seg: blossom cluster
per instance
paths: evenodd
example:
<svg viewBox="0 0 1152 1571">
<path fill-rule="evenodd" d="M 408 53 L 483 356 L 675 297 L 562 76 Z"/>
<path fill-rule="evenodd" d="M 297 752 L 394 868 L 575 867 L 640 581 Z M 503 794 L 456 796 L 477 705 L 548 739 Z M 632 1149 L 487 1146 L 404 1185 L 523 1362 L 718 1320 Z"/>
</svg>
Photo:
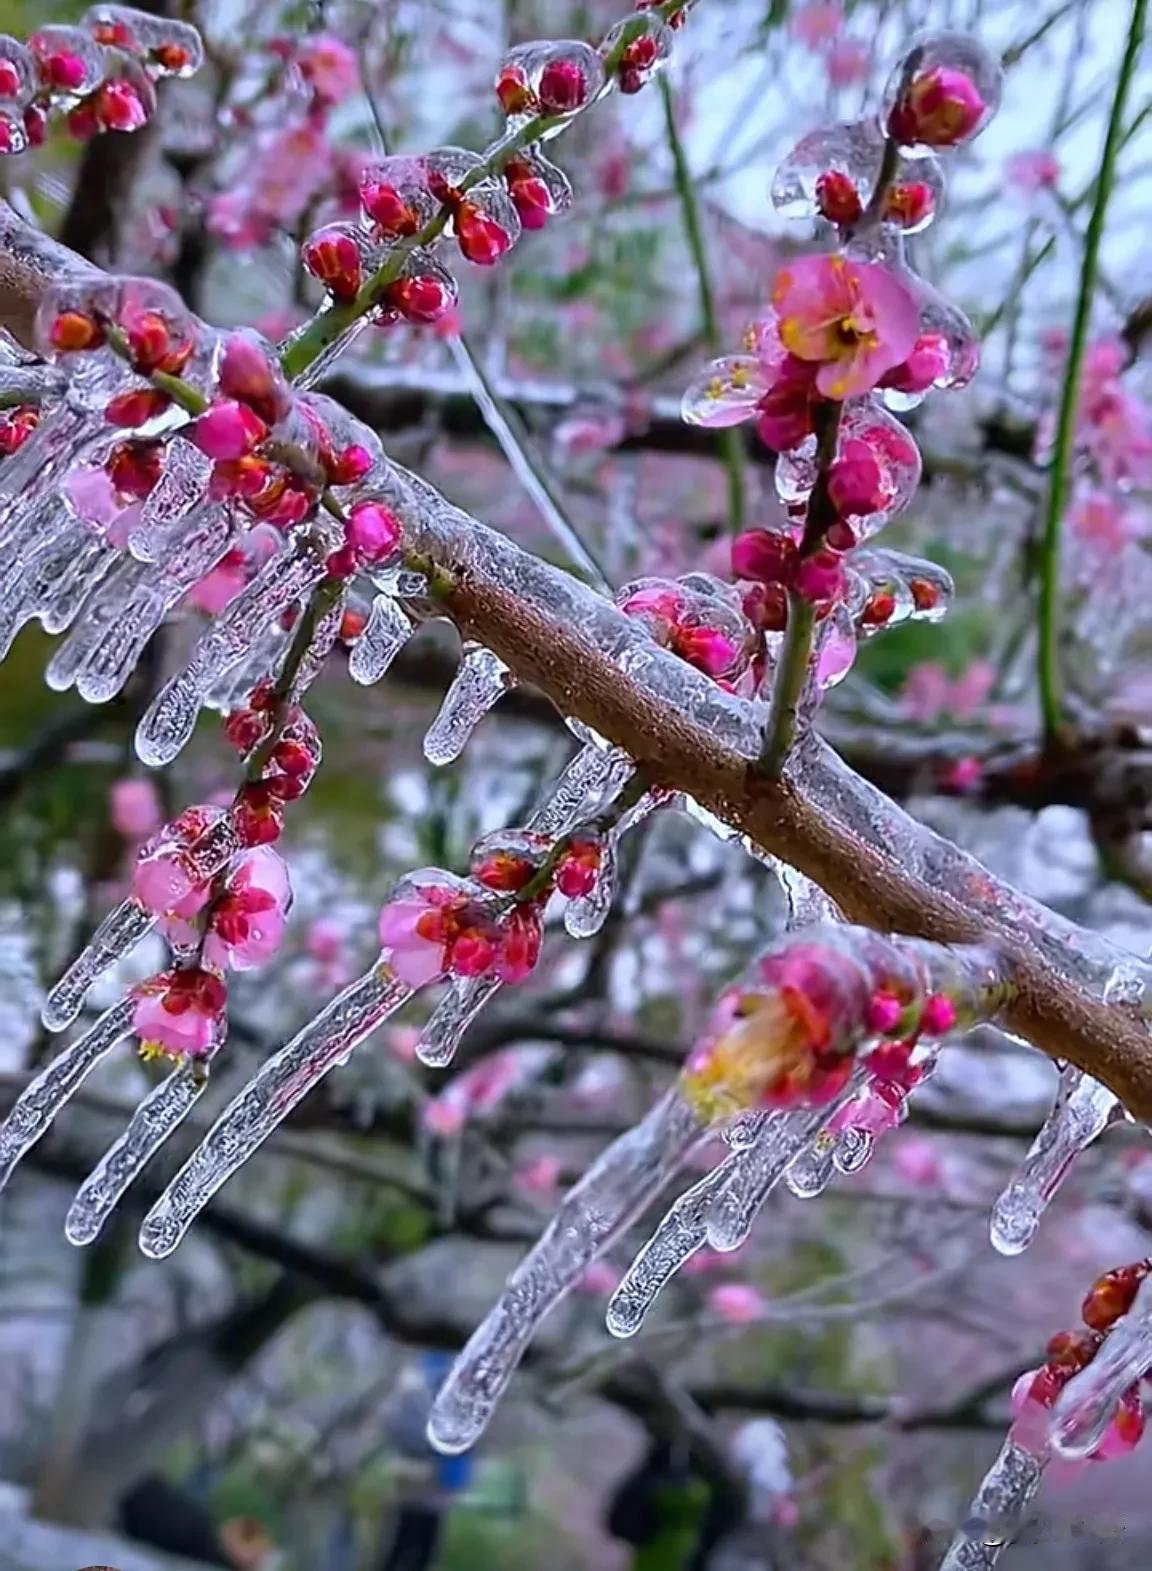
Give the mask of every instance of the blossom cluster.
<svg viewBox="0 0 1152 1571">
<path fill-rule="evenodd" d="M 839 925 L 806 929 L 775 944 L 757 959 L 743 979 L 721 993 L 702 1036 L 688 1058 L 681 1076 L 682 1095 L 705 1123 L 753 1108 L 781 1109 L 828 1104 L 844 1090 L 859 1064 L 866 1070 L 868 1085 L 843 1113 L 839 1127 L 856 1127 L 879 1133 L 899 1120 L 904 1099 L 921 1077 L 914 1056 L 923 1039 L 942 1037 L 987 1012 L 990 1000 L 1002 997 L 998 964 L 992 956 L 949 957 L 945 963 L 936 947 L 879 936 L 865 929 Z"/>
<path fill-rule="evenodd" d="M 1047 1455 L 1054 1408 L 1066 1387 L 1094 1363 L 1121 1321 L 1132 1311 L 1143 1283 L 1152 1271 L 1152 1260 L 1146 1259 L 1106 1272 L 1093 1284 L 1081 1307 L 1082 1327 L 1057 1333 L 1048 1342 L 1044 1364 L 1019 1376 L 1012 1393 L 1013 1422 L 1009 1437 L 1016 1445 L 1039 1456 Z M 1110 1415 L 1104 1435 L 1088 1454 L 1086 1461 L 1107 1461 L 1127 1454 L 1137 1446 L 1144 1434 L 1145 1422 L 1141 1378 L 1137 1378 L 1122 1392 Z M 1068 1470 L 1077 1464 L 1064 1461 L 1058 1465 Z"/>
<path fill-rule="evenodd" d="M 124 6 L 97 4 L 87 9 L 77 26 L 47 26 L 30 35 L 26 44 L 7 36 L 0 37 L 0 153 L 16 154 L 44 142 L 50 119 L 59 116 L 70 136 L 83 140 L 104 131 L 133 132 L 149 122 L 156 109 L 156 82 L 162 78 L 190 76 L 201 66 L 204 48 L 194 26 Z"/>
<path fill-rule="evenodd" d="M 915 614 L 942 614 L 947 581 L 930 568 L 901 595 L 872 580 L 877 553 L 858 550 L 912 500 L 921 464 L 914 440 L 890 411 L 916 406 L 931 389 L 961 387 L 973 376 L 978 360 L 975 339 L 966 318 L 906 265 L 904 239 L 932 222 L 944 187 L 937 152 L 960 145 L 978 133 L 996 107 L 998 70 L 980 47 L 956 34 L 935 34 L 915 42 L 894 70 L 879 117 L 825 128 L 802 139 L 776 174 L 773 198 L 784 213 L 817 221 L 836 238 L 834 251 L 801 257 L 778 270 L 771 292 L 771 311 L 748 329 L 743 353 L 715 361 L 694 381 L 683 398 L 684 418 L 713 428 L 753 421 L 760 440 L 778 455 L 775 474 L 785 522 L 744 532 L 732 545 L 732 573 L 745 584 L 745 610 L 767 636 L 771 654 L 788 628 L 792 606 L 811 606 L 822 647 L 814 668 L 819 687 L 845 675 L 856 638 Z"/>
</svg>

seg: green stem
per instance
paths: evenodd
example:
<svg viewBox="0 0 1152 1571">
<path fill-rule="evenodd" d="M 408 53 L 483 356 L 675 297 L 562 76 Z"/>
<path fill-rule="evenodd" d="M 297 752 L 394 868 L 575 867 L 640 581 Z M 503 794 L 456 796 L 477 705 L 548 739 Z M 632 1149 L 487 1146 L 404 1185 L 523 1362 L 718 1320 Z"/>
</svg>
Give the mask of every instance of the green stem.
<svg viewBox="0 0 1152 1571">
<path fill-rule="evenodd" d="M 673 94 L 667 77 L 662 75 L 659 80 L 668 141 L 673 160 L 675 187 L 679 202 L 686 238 L 695 269 L 703 337 L 711 353 L 718 356 L 722 348 L 709 261 L 701 223 L 694 182 L 677 125 Z M 736 428 L 728 428 L 720 433 L 719 444 L 726 470 L 728 497 L 728 520 L 733 533 L 739 532 L 743 526 L 745 514 L 745 485 L 743 444 Z"/>
<path fill-rule="evenodd" d="M 604 811 L 558 838 L 532 877 L 512 898 L 510 904 L 514 905 L 530 903 L 548 890 L 554 873 L 575 839 L 583 833 L 592 832 L 604 834 L 615 826 L 629 809 L 645 795 L 649 787 L 643 771 L 637 769 L 628 779 L 616 797 Z"/>
<path fill-rule="evenodd" d="M 1117 79 L 1085 241 L 1078 292 L 1061 395 L 1040 557 L 1038 669 L 1042 721 L 1047 746 L 1058 744 L 1062 723 L 1061 686 L 1058 653 L 1059 629 L 1059 579 L 1062 521 L 1068 494 L 1081 373 L 1107 211 L 1114 183 L 1116 162 L 1122 139 L 1125 108 L 1146 26 L 1147 0 L 1133 0 L 1127 40 Z"/>
<path fill-rule="evenodd" d="M 794 591 L 788 591 L 788 620 L 779 661 L 774 674 L 768 718 L 760 754 L 754 766 L 755 774 L 769 778 L 779 778 L 796 736 L 799 710 L 813 653 L 815 625 L 814 603 Z M 799 551 L 800 561 L 818 552 L 829 528 L 838 517 L 828 492 L 828 473 L 836 454 L 843 408 L 842 403 L 829 401 L 816 407 L 816 474 Z"/>
</svg>

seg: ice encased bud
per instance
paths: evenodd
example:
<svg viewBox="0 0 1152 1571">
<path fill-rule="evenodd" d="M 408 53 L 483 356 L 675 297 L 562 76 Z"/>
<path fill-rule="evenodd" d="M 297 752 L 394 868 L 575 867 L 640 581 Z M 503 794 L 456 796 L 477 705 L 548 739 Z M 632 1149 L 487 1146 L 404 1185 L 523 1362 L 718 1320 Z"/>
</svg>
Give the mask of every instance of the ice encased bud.
<svg viewBox="0 0 1152 1571">
<path fill-rule="evenodd" d="M 617 60 L 617 80 L 621 92 L 631 94 L 643 87 L 667 62 L 673 47 L 673 32 L 661 19 L 650 11 L 621 20 L 608 33 L 601 47 L 601 52 L 605 59 Z"/>
<path fill-rule="evenodd" d="M 884 93 L 882 120 L 889 133 L 901 144 L 949 148 L 972 140 L 984 127 L 998 108 L 1002 87 L 1002 71 L 997 61 L 979 41 L 965 34 L 944 31 L 923 34 L 912 42 L 891 73 Z"/>
<path fill-rule="evenodd" d="M 366 219 L 373 224 L 382 239 L 396 240 L 415 235 L 436 213 L 437 203 L 429 187 L 427 165 L 421 157 L 393 156 L 368 166 L 361 175 L 359 188 L 361 207 Z"/>
<path fill-rule="evenodd" d="M 515 121 L 537 114 L 553 117 L 573 115 L 589 103 L 603 87 L 603 63 L 597 51 L 585 42 L 574 40 L 530 42 L 512 49 L 501 63 L 496 80 L 497 97 L 509 118 Z"/>
<path fill-rule="evenodd" d="M 883 159 L 885 136 L 874 117 L 821 127 L 802 138 L 779 166 L 772 184 L 772 201 L 783 217 L 810 220 L 820 217 L 839 224 L 851 224 L 863 214 L 871 199 Z M 927 151 L 913 155 L 902 154 L 890 191 L 890 201 L 883 218 L 908 234 L 927 228 L 939 209 L 945 182 L 938 161 Z M 919 187 L 916 201 L 898 200 L 900 192 Z"/>
<path fill-rule="evenodd" d="M 203 64 L 204 52 L 201 37 L 197 29 L 190 24 L 157 16 L 131 7 L 99 4 L 89 8 L 82 17 L 82 24 L 99 44 L 134 51 L 143 57 L 153 74 L 160 77 L 189 77 Z"/>
<path fill-rule="evenodd" d="M 35 60 L 42 89 L 63 99 L 81 98 L 92 92 L 104 78 L 108 62 L 106 51 L 81 28 L 69 26 L 48 26 L 40 29 L 29 38 L 28 45 Z"/>
<path fill-rule="evenodd" d="M 850 440 L 863 441 L 880 466 L 884 503 L 881 508 L 866 515 L 850 515 L 852 531 L 858 542 L 871 537 L 907 506 L 918 486 L 921 472 L 921 461 L 917 443 L 901 423 L 870 397 L 850 401 L 845 407 L 838 439 L 837 458 L 841 456 Z M 811 493 L 817 474 L 815 442 L 810 440 L 798 448 L 779 456 L 775 471 L 775 484 L 780 499 L 787 505 L 804 502 Z"/>
</svg>

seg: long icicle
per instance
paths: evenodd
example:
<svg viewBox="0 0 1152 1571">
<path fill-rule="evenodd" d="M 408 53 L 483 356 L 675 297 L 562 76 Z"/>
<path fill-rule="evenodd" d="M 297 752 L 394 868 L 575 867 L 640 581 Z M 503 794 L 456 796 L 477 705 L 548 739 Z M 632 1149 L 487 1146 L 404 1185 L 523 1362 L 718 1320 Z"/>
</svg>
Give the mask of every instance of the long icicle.
<svg viewBox="0 0 1152 1571">
<path fill-rule="evenodd" d="M 242 1166 L 297 1105 L 331 1070 L 344 1063 L 355 1048 L 410 997 L 412 989 L 379 965 L 338 994 L 315 1019 L 267 1061 L 222 1114 L 145 1217 L 140 1236 L 140 1249 L 151 1258 L 163 1258 L 174 1250 L 196 1216 L 233 1173 Z"/>
<path fill-rule="evenodd" d="M 954 1539 L 939 1571 L 992 1571 L 1002 1551 L 1010 1543 L 1041 1483 L 1046 1459 L 1018 1445 L 1009 1436 L 970 1504 L 963 1527 Z"/>
<path fill-rule="evenodd" d="M 639 1125 L 610 1145 L 565 1198 L 537 1244 L 509 1278 L 504 1293 L 466 1344 L 435 1401 L 427 1430 L 436 1449 L 451 1454 L 467 1450 L 480 1437 L 540 1322 L 678 1170 L 703 1133 L 699 1120 L 673 1090 L 660 1100 Z"/>
<path fill-rule="evenodd" d="M 108 1149 L 76 1193 L 65 1221 L 65 1236 L 77 1247 L 91 1243 L 98 1235 L 107 1218 L 142 1169 L 189 1114 L 208 1083 L 201 1065 L 183 1064 L 154 1087 L 134 1111 L 124 1132 Z"/>
<path fill-rule="evenodd" d="M 444 765 L 454 761 L 460 756 L 477 725 L 511 688 L 509 669 L 500 658 L 481 644 L 465 645 L 460 663 L 441 705 L 424 738 L 424 755 L 433 765 Z"/>
<path fill-rule="evenodd" d="M 1105 1086 L 1069 1064 L 1061 1070 L 1059 1087 L 1054 1104 L 1019 1168 L 997 1200 L 992 1213 L 990 1230 L 992 1244 L 999 1253 L 1011 1256 L 1022 1252 L 1033 1240 L 1042 1217 L 1078 1157 L 1121 1111 L 1118 1099 Z"/>
<path fill-rule="evenodd" d="M 349 675 L 359 685 L 371 685 L 381 680 L 414 631 L 413 623 L 393 596 L 380 593 L 374 599 L 366 626 L 354 644 L 349 659 Z"/>
<path fill-rule="evenodd" d="M 18 1163 L 32 1146 L 44 1135 L 58 1113 L 101 1059 L 131 1032 L 135 1001 L 131 996 L 122 999 L 95 1021 L 90 1028 L 53 1058 L 21 1093 L 0 1128 L 0 1190 L 5 1186 Z"/>
</svg>

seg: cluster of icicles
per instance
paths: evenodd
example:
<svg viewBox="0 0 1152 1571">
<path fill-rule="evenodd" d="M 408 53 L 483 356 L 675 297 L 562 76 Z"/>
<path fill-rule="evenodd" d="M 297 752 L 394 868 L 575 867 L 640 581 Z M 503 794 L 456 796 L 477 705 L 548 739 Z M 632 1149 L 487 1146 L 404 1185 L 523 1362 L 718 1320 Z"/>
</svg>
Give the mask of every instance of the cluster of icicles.
<svg viewBox="0 0 1152 1571">
<path fill-rule="evenodd" d="M 284 378 L 275 352 L 254 334 L 211 331 L 156 282 L 79 277 L 57 286 L 41 311 L 38 359 L 9 351 L 0 371 L 0 652 L 31 617 L 66 638 L 49 664 L 49 684 L 101 703 L 121 691 L 155 629 L 221 561 L 238 557 L 244 586 L 201 630 L 186 665 L 165 683 L 139 725 L 137 752 L 154 766 L 178 755 L 204 706 L 221 712 L 246 769 L 230 808 L 189 808 L 143 849 L 131 897 L 111 913 L 45 1001 L 44 1024 L 57 1032 L 76 1020 L 91 986 L 158 926 L 172 943 L 172 967 L 124 996 L 38 1074 L 0 1128 L 1 1184 L 98 1062 L 161 1006 L 204 1023 L 80 1188 L 66 1224 L 74 1243 L 91 1241 L 120 1197 L 196 1104 L 226 1033 L 226 980 L 204 943 L 245 856 L 279 837 L 285 805 L 304 793 L 320 760 L 320 740 L 300 704 L 366 584 L 373 594 L 348 663 L 355 682 L 378 682 L 419 622 L 439 613 L 433 590 L 438 547 L 449 544 L 553 615 L 568 617 L 623 670 L 725 743 L 752 757 L 764 722 L 779 633 L 735 587 L 703 574 L 629 584 L 609 603 L 539 567 L 385 457 L 375 436 L 332 402 Z M 797 909 L 793 929 L 725 993 L 675 1085 L 636 1129 L 608 1148 L 572 1192 L 461 1356 L 435 1405 L 430 1434 L 442 1450 L 463 1450 L 479 1436 L 541 1319 L 653 1199 L 709 1134 L 724 1137 L 725 1160 L 676 1200 L 612 1297 L 607 1316 L 614 1335 L 634 1335 L 662 1287 L 699 1247 L 737 1248 L 779 1181 L 803 1197 L 866 1165 L 878 1137 L 899 1123 L 949 1033 L 996 1015 L 1010 984 L 999 954 L 983 948 L 938 946 L 849 928 L 783 867 Z M 572 720 L 581 747 L 527 824 L 478 843 L 467 878 L 428 868 L 402 879 L 382 911 L 378 960 L 273 1056 L 230 1103 L 149 1212 L 140 1240 L 148 1255 L 168 1255 L 204 1205 L 317 1083 L 419 991 L 446 987 L 421 1033 L 420 1059 L 442 1067 L 483 1005 L 533 971 L 550 898 L 562 897 L 568 933 L 595 934 L 611 908 L 619 838 L 653 811 L 682 805 L 725 835 L 695 804 L 648 785 L 625 752 Z M 914 445 L 877 398 L 847 399 L 840 436 L 883 456 L 883 505 L 852 519 L 852 567 L 822 620 L 848 643 L 906 617 L 942 615 L 952 587 L 939 567 L 860 544 L 908 500 L 919 468 Z M 808 137 L 785 164 L 776 191 L 811 188 L 823 213 L 834 190 L 844 243 L 903 271 L 901 232 L 924 192 L 908 193 L 859 231 L 844 187 L 820 176 L 849 173 L 863 214 L 884 157 L 884 137 L 869 123 Z M 994 1213 L 993 1242 L 1006 1253 L 1024 1249 L 1072 1159 L 1121 1111 L 1110 1092 L 1068 1069 L 1054 1110 Z M 429 760 L 447 764 L 514 679 L 491 650 L 471 645 L 425 741 Z M 1113 1390 L 1122 1356 L 1126 1391 L 1143 1370 L 1142 1298 L 1058 1398 L 1057 1421 L 1088 1391 Z M 954 386 L 972 370 L 972 338 L 960 315 L 915 279 L 931 380 Z M 563 116 L 571 71 L 541 75 L 563 52 L 510 63 L 499 88 L 515 132 L 525 114 Z M 398 220 L 397 247 L 410 225 L 391 197 L 424 216 L 426 188 L 405 188 L 395 165 L 372 188 L 375 224 Z M 779 490 L 798 519 L 818 476 L 811 444 L 781 454 Z M 687 401 L 690 418 L 746 389 L 757 367 L 725 361 Z M 465 170 L 451 197 L 459 249 L 482 248 L 484 210 L 463 211 L 457 197 L 485 187 Z M 1025 1474 L 1016 1449 L 991 1484 L 997 1508 Z M 813 667 L 816 690 L 844 672 L 825 635 Z M 940 192 L 930 155 L 921 151 L 905 184 Z M 965 1539 L 955 1566 L 991 1565 L 987 1544 Z M 645 46 L 628 71 L 660 63 Z M 656 37 L 651 16 L 627 45 Z M 913 401 L 918 393 L 888 388 L 883 399 Z"/>
<path fill-rule="evenodd" d="M 0 36 L 0 154 L 17 154 L 44 141 L 50 119 L 60 118 L 70 134 L 82 140 L 104 131 L 135 132 L 151 118 L 156 108 L 155 82 L 163 78 L 191 76 L 203 62 L 203 46 L 197 30 L 190 25 L 123 6 L 98 4 L 87 9 L 77 26 L 45 26 L 23 43 L 7 35 Z"/>
</svg>

